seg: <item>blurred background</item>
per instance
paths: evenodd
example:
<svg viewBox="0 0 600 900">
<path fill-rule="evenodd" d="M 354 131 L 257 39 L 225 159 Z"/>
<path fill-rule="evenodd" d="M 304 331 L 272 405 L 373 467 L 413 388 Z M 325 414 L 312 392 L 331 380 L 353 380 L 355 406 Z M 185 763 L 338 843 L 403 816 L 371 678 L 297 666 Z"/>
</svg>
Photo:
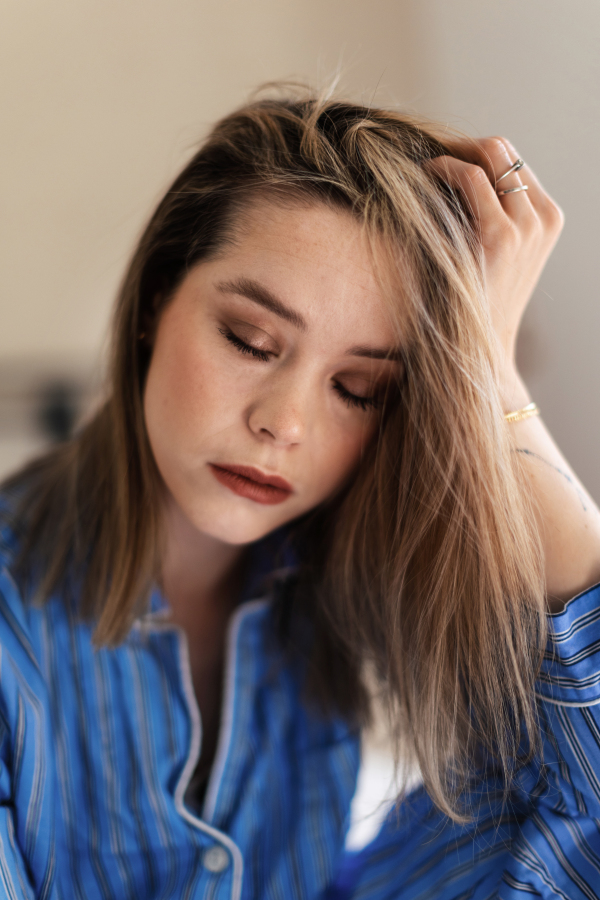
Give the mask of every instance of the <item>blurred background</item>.
<svg viewBox="0 0 600 900">
<path fill-rule="evenodd" d="M 2 128 L 0 181 L 0 477 L 53 440 L 64 438 L 91 402 L 100 384 L 111 303 L 133 244 L 155 202 L 215 119 L 242 103 L 261 82 L 284 78 L 307 80 L 321 88 L 341 68 L 343 93 L 362 101 L 396 105 L 444 121 L 474 135 L 507 135 L 566 213 L 566 228 L 528 311 L 519 348 L 522 371 L 559 444 L 596 499 L 600 499 L 599 285 L 600 5 L 597 0 L 347 0 L 252 0 L 1 0 L 0 11 L 0 105 Z"/>
</svg>

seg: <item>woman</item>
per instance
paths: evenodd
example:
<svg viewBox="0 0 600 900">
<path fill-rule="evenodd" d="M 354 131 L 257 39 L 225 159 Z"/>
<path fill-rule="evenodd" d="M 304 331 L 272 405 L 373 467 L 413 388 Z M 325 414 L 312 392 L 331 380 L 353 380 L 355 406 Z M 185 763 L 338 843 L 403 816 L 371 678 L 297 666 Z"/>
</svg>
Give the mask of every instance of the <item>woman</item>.
<svg viewBox="0 0 600 900">
<path fill-rule="evenodd" d="M 293 98 L 255 102 L 223 120 L 163 198 L 142 236 L 124 280 L 115 314 L 110 379 L 105 402 L 75 438 L 14 476 L 5 487 L 0 593 L 2 720 L 0 874 L 8 897 L 165 898 L 600 896 L 598 684 L 600 517 L 547 433 L 515 368 L 514 349 L 521 314 L 562 225 L 561 213 L 506 140 L 451 141 L 408 116 L 331 101 Z M 357 854 L 344 849 L 359 764 L 359 740 L 376 696 L 383 701 L 400 766 L 418 765 L 423 783 L 393 809 L 375 840 Z M 542 661 L 550 611 L 551 654 Z"/>
</svg>

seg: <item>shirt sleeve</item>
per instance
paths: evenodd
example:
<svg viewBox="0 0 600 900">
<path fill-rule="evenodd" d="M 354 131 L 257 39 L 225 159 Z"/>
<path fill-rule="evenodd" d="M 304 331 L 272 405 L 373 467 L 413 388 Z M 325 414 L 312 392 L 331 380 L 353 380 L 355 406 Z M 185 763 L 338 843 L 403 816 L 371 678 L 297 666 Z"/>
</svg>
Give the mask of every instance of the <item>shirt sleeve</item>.
<svg viewBox="0 0 600 900">
<path fill-rule="evenodd" d="M 533 888 L 543 897 L 563 897 L 575 900 L 600 897 L 600 584 L 569 601 L 562 613 L 550 616 L 550 639 L 538 684 L 538 694 L 543 740 L 543 765 L 531 813 L 523 824 L 502 877 L 499 898 L 514 898 Z"/>
<path fill-rule="evenodd" d="M 35 894 L 27 870 L 27 866 L 15 832 L 15 812 L 11 797 L 12 793 L 11 775 L 6 763 L 7 749 L 9 743 L 6 725 L 3 721 L 2 726 L 3 731 L 0 770 L 0 897 L 12 900 L 24 900 L 24 898 L 35 898 Z"/>
<path fill-rule="evenodd" d="M 46 688 L 30 636 L 27 616 L 18 591 L 6 566 L 0 561 L 0 898 L 50 900 L 54 898 L 53 884 L 54 878 L 52 778 L 48 777 L 51 742 L 48 737 L 49 717 Z"/>
<path fill-rule="evenodd" d="M 455 824 L 440 814 L 422 789 L 409 796 L 398 809 L 393 810 L 376 839 L 358 854 L 346 854 L 326 900 L 409 900 L 426 897 L 436 900 L 514 900 L 535 897 L 569 900 L 600 900 L 600 584 L 572 599 L 561 613 L 549 617 L 550 639 L 537 687 L 543 743 L 543 759 L 523 769 L 509 804 L 502 804 L 500 785 L 489 779 L 474 799 L 475 819 L 465 825 Z"/>
</svg>

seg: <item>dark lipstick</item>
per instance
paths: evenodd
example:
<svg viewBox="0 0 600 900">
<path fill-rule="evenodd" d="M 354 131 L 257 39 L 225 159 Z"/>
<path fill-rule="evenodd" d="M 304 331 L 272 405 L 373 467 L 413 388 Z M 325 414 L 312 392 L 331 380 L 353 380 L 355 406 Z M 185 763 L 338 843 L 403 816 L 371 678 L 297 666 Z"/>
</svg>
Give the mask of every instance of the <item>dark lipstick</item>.
<svg viewBox="0 0 600 900">
<path fill-rule="evenodd" d="M 210 463 L 210 467 L 217 480 L 235 493 L 259 503 L 270 505 L 281 503 L 293 493 L 293 487 L 284 479 L 275 475 L 268 475 L 253 467 L 233 465 L 225 465 L 221 466 Z"/>
</svg>

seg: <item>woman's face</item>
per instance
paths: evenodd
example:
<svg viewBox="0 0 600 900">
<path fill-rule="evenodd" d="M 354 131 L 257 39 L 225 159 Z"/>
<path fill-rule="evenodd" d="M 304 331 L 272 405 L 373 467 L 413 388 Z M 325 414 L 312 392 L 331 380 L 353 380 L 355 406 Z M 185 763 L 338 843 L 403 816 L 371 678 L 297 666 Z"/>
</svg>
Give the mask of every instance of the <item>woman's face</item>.
<svg viewBox="0 0 600 900">
<path fill-rule="evenodd" d="M 170 498 L 196 530 L 233 545 L 251 542 L 317 506 L 341 487 L 352 474 L 376 428 L 379 414 L 376 403 L 399 363 L 384 358 L 393 345 L 393 332 L 361 229 L 350 214 L 321 205 L 277 204 L 264 199 L 253 202 L 236 231 L 235 240 L 216 257 L 197 265 L 184 279 L 159 319 L 145 390 L 144 405 L 147 430 L 154 457 Z"/>
</svg>

